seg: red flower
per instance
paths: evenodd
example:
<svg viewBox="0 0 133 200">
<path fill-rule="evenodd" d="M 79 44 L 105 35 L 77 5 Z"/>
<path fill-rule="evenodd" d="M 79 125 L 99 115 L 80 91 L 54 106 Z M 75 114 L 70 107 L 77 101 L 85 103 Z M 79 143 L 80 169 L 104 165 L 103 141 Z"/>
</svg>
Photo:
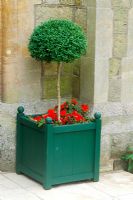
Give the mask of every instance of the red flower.
<svg viewBox="0 0 133 200">
<path fill-rule="evenodd" d="M 72 99 L 71 102 L 72 104 L 77 105 L 78 103 L 76 99 Z"/>
<path fill-rule="evenodd" d="M 69 108 L 68 107 L 68 106 L 67 102 L 63 102 L 65 103 L 61 104 L 61 110 Z"/>
<path fill-rule="evenodd" d="M 49 109 L 48 112 L 48 117 L 51 117 L 53 121 L 54 120 L 57 120 L 57 114 L 55 110 L 53 109 Z"/>
<path fill-rule="evenodd" d="M 86 104 L 84 104 L 80 105 L 77 101 L 76 99 L 73 99 L 69 102 L 65 102 L 61 104 L 60 114 L 61 118 L 59 124 L 65 125 L 67 124 L 82 123 L 86 121 L 87 121 L 86 114 L 86 113 L 89 109 L 89 106 Z M 47 117 L 51 117 L 53 121 L 53 123 L 58 123 L 57 110 L 58 106 L 56 106 L 52 109 L 49 109 L 47 113 L 42 115 L 43 116 L 39 116 L 33 117 L 33 119 L 34 121 L 39 122 L 43 119 L 45 124 L 45 120 Z"/>
<path fill-rule="evenodd" d="M 37 116 L 32 119 L 37 122 L 41 121 L 42 117 L 43 116 Z"/>
<path fill-rule="evenodd" d="M 81 108 L 83 112 L 87 112 L 89 110 L 89 106 L 87 104 L 83 104 L 82 103 Z"/>
<path fill-rule="evenodd" d="M 73 110 L 72 115 L 74 118 L 76 122 L 81 122 L 85 121 L 84 117 L 76 111 L 74 111 Z"/>
<path fill-rule="evenodd" d="M 66 116 L 67 113 L 66 110 L 61 110 L 61 112 L 60 113 L 62 117 Z"/>
<path fill-rule="evenodd" d="M 46 119 L 48 116 L 48 114 L 44 114 L 43 116 L 42 114 L 42 118 Z"/>
</svg>

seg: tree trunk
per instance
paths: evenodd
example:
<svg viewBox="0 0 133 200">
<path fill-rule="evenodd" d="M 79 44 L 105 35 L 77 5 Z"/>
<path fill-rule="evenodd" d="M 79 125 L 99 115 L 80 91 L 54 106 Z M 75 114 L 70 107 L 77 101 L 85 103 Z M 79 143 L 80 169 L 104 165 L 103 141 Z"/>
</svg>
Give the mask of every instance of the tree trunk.
<svg viewBox="0 0 133 200">
<path fill-rule="evenodd" d="M 57 114 L 59 123 L 60 121 L 60 115 L 61 101 L 60 87 L 60 78 L 61 72 L 62 62 L 60 62 L 59 64 L 58 62 L 57 71 L 57 96 L 58 94 L 57 98 L 58 110 Z"/>
</svg>

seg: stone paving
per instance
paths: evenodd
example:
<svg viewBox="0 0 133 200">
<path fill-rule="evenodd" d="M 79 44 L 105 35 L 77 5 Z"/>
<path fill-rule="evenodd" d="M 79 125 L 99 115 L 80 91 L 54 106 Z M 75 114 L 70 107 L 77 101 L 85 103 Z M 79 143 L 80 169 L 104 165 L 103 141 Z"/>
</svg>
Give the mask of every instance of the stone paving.
<svg viewBox="0 0 133 200">
<path fill-rule="evenodd" d="M 99 182 L 91 182 L 87 181 L 71 184 L 67 184 L 54 187 L 50 190 L 44 190 L 42 186 L 39 183 L 35 182 L 28 178 L 22 175 L 18 175 L 14 173 L 0 173 L 0 200 L 133 200 L 133 174 L 122 171 L 116 171 L 118 172 L 103 173 L 101 174 Z"/>
</svg>

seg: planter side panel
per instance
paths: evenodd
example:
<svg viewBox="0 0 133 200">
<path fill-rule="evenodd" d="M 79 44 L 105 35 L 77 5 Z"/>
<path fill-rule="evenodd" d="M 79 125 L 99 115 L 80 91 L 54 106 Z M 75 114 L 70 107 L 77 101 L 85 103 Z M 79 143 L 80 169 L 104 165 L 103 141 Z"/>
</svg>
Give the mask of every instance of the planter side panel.
<svg viewBox="0 0 133 200">
<path fill-rule="evenodd" d="M 93 178 L 94 170 L 94 164 L 95 158 L 94 160 L 95 154 L 95 139 L 96 133 L 95 135 L 96 130 L 95 129 L 89 130 L 82 130 L 82 129 L 78 131 L 68 132 L 62 133 L 54 133 L 54 140 L 53 155 L 54 155 L 53 159 L 53 163 L 55 163 L 53 167 L 53 180 L 55 184 L 59 182 L 67 182 L 67 180 L 71 181 L 89 179 Z"/>
<path fill-rule="evenodd" d="M 19 129 L 17 132 L 17 154 L 16 166 L 18 170 L 17 170 L 20 174 L 21 172 L 25 174 L 26 174 L 31 177 L 41 182 L 42 182 L 44 174 L 44 136 L 43 132 L 39 131 L 33 127 L 33 128 L 26 123 L 26 125 L 23 121 L 23 123 L 18 120 L 18 123 Z"/>
</svg>

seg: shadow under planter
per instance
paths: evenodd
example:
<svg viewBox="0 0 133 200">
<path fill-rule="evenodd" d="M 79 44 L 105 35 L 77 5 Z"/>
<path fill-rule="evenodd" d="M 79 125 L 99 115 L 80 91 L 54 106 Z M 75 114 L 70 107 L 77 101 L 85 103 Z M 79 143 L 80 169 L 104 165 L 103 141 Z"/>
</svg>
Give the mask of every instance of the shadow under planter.
<svg viewBox="0 0 133 200">
<path fill-rule="evenodd" d="M 87 179 L 97 181 L 99 180 L 99 169 L 100 149 L 101 127 L 101 113 L 95 113 L 95 118 L 94 122 L 80 124 L 64 125 L 60 126 L 52 124 L 51 118 L 46 118 L 46 125 L 40 128 L 25 115 L 23 107 L 19 107 L 17 117 L 17 129 L 16 164 L 16 171 L 18 174 L 22 173 L 42 183 L 45 189 L 50 189 L 54 185 L 76 181 L 87 180 Z"/>
</svg>

